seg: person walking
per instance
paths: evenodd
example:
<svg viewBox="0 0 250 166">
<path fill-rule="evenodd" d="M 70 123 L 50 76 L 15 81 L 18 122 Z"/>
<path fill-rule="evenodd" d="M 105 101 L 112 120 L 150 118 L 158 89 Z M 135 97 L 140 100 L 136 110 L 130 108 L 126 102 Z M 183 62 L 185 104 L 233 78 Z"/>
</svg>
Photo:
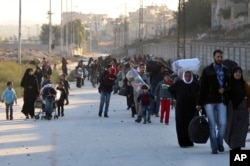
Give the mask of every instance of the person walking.
<svg viewBox="0 0 250 166">
<path fill-rule="evenodd" d="M 60 96 L 58 100 L 56 102 L 57 106 L 58 116 L 64 116 L 64 102 L 67 98 L 67 95 L 63 82 L 59 82 L 56 88 L 56 90 L 60 91 Z"/>
<path fill-rule="evenodd" d="M 76 86 L 77 88 L 81 88 L 82 86 L 83 72 L 84 72 L 82 66 L 81 68 L 81 63 L 79 60 L 78 64 L 75 69 L 75 74 L 77 81 L 76 82 Z"/>
<path fill-rule="evenodd" d="M 17 105 L 17 98 L 15 90 L 13 88 L 13 82 L 7 82 L 7 87 L 3 92 L 1 98 L 2 102 L 5 103 L 6 109 L 6 120 L 13 120 L 13 107 L 14 101 Z"/>
<path fill-rule="evenodd" d="M 104 105 L 105 103 L 104 117 L 108 118 L 109 117 L 108 114 L 109 105 L 112 89 L 113 91 L 113 86 L 115 81 L 117 77 L 116 76 L 112 70 L 112 66 L 110 65 L 108 65 L 105 71 L 100 75 L 99 80 L 100 83 L 98 88 L 100 95 L 100 96 L 99 114 L 98 114 L 100 118 L 102 115 Z"/>
<path fill-rule="evenodd" d="M 62 73 L 66 75 L 68 75 L 67 65 L 68 63 L 66 59 L 65 58 L 64 56 L 61 61 L 62 65 Z"/>
<path fill-rule="evenodd" d="M 169 87 L 168 90 L 173 96 L 176 100 L 175 116 L 176 124 L 177 137 L 178 141 L 180 147 L 184 148 L 186 147 L 190 147 L 194 146 L 193 142 L 190 139 L 188 131 L 188 126 L 190 122 L 195 115 L 197 111 L 196 108 L 196 103 L 199 91 L 199 86 L 198 82 L 194 81 L 193 75 L 191 71 L 186 71 L 184 72 L 183 73 L 182 78 Z"/>
<path fill-rule="evenodd" d="M 232 150 L 241 150 L 241 147 L 245 147 L 246 137 L 247 137 L 249 121 L 250 105 L 250 87 L 243 78 L 242 71 L 241 67 L 234 67 L 232 71 L 232 73 L 230 83 L 229 99 L 228 112 L 227 130 L 225 138 L 226 143 L 227 143 Z"/>
<path fill-rule="evenodd" d="M 139 95 L 137 99 L 137 101 L 141 106 L 141 108 L 143 115 L 144 122 L 142 123 L 146 124 L 147 122 L 150 123 L 151 123 L 151 118 L 150 120 L 151 114 L 150 105 L 154 99 L 154 95 L 150 93 L 149 94 L 149 89 L 147 85 L 142 85 L 141 89 L 141 93 Z"/>
<path fill-rule="evenodd" d="M 160 122 L 163 123 L 163 119 L 165 115 L 165 124 L 167 125 L 169 124 L 170 106 L 172 98 L 172 96 L 168 90 L 168 89 L 172 83 L 169 73 L 165 73 L 165 74 L 162 81 L 159 82 L 155 89 L 155 96 L 156 100 L 160 100 L 160 105 L 161 109 L 160 116 Z"/>
<path fill-rule="evenodd" d="M 70 85 L 68 79 L 67 81 L 67 77 L 64 73 L 63 75 L 62 73 L 60 81 L 62 82 L 66 93 L 66 101 L 65 105 L 68 105 L 69 103 L 69 98 L 68 100 Z"/>
<path fill-rule="evenodd" d="M 136 91 L 133 87 L 134 91 L 134 95 L 133 93 L 135 106 L 136 110 L 137 118 L 135 121 L 135 122 L 140 123 L 142 119 L 143 114 L 141 108 L 141 107 L 138 103 L 137 99 L 139 95 L 142 92 L 138 91 L 140 92 Z M 138 67 L 139 72 L 138 73 L 144 82 L 149 86 L 150 86 L 150 82 L 149 78 L 146 73 L 146 65 L 144 63 L 140 63 Z M 130 80 L 129 81 L 131 82 L 135 79 L 133 78 Z"/>
<path fill-rule="evenodd" d="M 203 105 L 204 106 L 208 119 L 209 126 L 210 132 L 210 139 L 212 154 L 218 154 L 218 152 L 224 152 L 223 139 L 225 135 L 227 119 L 227 112 L 228 96 L 227 98 L 229 87 L 229 73 L 227 68 L 222 64 L 223 56 L 223 52 L 220 50 L 215 50 L 213 53 L 213 58 L 214 62 L 208 66 L 203 69 L 200 81 L 200 93 L 198 99 L 198 103 L 196 107 L 199 111 Z M 218 132 L 215 131 L 218 129 Z"/>
<path fill-rule="evenodd" d="M 34 116 L 34 103 L 36 99 L 36 98 L 39 94 L 39 87 L 38 82 L 36 76 L 33 75 L 33 69 L 31 68 L 27 68 L 22 78 L 21 83 L 21 87 L 25 88 L 24 89 L 23 96 L 23 102 L 24 100 L 23 106 L 21 111 L 26 117 L 26 119 L 29 119 L 29 114 L 32 119 Z"/>
</svg>

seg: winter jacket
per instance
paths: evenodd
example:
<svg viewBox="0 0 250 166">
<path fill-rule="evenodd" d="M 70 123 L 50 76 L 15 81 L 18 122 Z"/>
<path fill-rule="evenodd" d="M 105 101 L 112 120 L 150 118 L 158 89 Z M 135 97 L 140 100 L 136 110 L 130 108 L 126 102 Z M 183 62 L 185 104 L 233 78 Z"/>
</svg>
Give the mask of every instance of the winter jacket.
<svg viewBox="0 0 250 166">
<path fill-rule="evenodd" d="M 113 86 L 117 77 L 116 76 L 116 75 L 111 74 L 107 71 L 105 71 L 100 75 L 99 80 L 100 83 L 99 87 L 99 91 L 111 92 L 109 93 L 111 93 L 113 89 Z"/>
<path fill-rule="evenodd" d="M 222 96 L 219 92 L 220 87 L 215 70 L 214 71 L 213 63 L 205 68 L 204 69 L 201 76 L 200 83 L 200 93 L 198 99 L 198 105 L 202 105 L 212 103 L 219 103 L 224 102 L 222 103 L 227 104 L 228 100 L 229 82 L 230 79 L 228 70 L 224 67 L 223 68 L 224 74 L 224 78 L 223 87 L 225 91 Z"/>
<path fill-rule="evenodd" d="M 154 92 L 155 97 L 160 98 L 158 99 L 165 100 L 171 98 L 172 98 L 172 96 L 168 90 L 168 89 L 170 85 L 165 83 L 163 79 L 162 81 L 159 82 L 155 90 L 155 94 Z"/>
<path fill-rule="evenodd" d="M 1 98 L 1 99 L 4 103 L 9 104 L 14 102 L 17 103 L 17 98 L 16 93 L 14 89 L 6 88 L 3 92 Z"/>
</svg>

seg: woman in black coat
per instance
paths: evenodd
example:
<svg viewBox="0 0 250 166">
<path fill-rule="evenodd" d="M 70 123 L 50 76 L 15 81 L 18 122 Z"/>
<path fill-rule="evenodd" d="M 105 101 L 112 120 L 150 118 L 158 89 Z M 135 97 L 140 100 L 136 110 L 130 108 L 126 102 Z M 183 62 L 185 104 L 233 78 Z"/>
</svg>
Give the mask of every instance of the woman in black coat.
<svg viewBox="0 0 250 166">
<path fill-rule="evenodd" d="M 194 81 L 193 74 L 189 71 L 187 71 L 183 73 L 183 78 L 180 80 L 176 82 L 171 86 L 168 89 L 171 94 L 175 97 L 176 101 L 175 115 L 176 123 L 176 127 L 178 142 L 180 147 L 189 147 L 194 145 L 192 141 L 190 139 L 188 131 L 188 126 L 190 122 L 196 113 L 196 102 L 198 95 L 199 89 L 199 85 L 197 81 Z"/>
<path fill-rule="evenodd" d="M 23 99 L 24 102 L 23 105 L 21 112 L 26 116 L 26 119 L 29 119 L 29 114 L 32 119 L 34 116 L 34 103 L 36 99 L 36 98 L 39 94 L 39 89 L 38 82 L 36 76 L 33 75 L 33 69 L 29 68 L 25 70 L 25 72 L 21 81 L 21 87 L 23 87 L 24 88 Z"/>
</svg>

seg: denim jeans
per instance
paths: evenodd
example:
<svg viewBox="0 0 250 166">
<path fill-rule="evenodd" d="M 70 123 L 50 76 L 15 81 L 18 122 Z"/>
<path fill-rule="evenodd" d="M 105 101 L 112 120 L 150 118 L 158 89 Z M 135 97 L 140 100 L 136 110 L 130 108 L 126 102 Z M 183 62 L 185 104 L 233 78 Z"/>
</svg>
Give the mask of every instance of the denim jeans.
<svg viewBox="0 0 250 166">
<path fill-rule="evenodd" d="M 7 118 L 9 114 L 11 119 L 13 116 L 13 104 L 15 103 L 11 102 L 13 103 L 5 103 L 6 107 L 6 116 Z"/>
<path fill-rule="evenodd" d="M 227 112 L 226 105 L 225 105 L 222 103 L 215 103 L 213 104 L 206 104 L 205 106 L 206 114 L 207 114 L 210 131 L 210 138 L 211 148 L 214 149 L 218 149 L 218 147 L 223 146 L 223 141 L 226 129 L 227 117 Z M 218 131 L 218 133 L 216 133 L 216 128 Z"/>
<path fill-rule="evenodd" d="M 151 111 L 150 110 L 150 106 L 143 106 L 142 104 L 141 109 L 143 113 L 144 122 L 149 121 L 150 121 Z"/>
<path fill-rule="evenodd" d="M 45 111 L 47 115 L 51 116 L 53 110 L 53 106 L 54 98 L 52 97 L 45 97 Z"/>
<path fill-rule="evenodd" d="M 107 114 L 108 113 L 109 105 L 111 94 L 111 92 L 109 92 L 101 91 L 100 101 L 99 112 L 101 112 L 102 113 L 104 105 L 105 102 L 105 107 L 104 114 Z"/>
</svg>

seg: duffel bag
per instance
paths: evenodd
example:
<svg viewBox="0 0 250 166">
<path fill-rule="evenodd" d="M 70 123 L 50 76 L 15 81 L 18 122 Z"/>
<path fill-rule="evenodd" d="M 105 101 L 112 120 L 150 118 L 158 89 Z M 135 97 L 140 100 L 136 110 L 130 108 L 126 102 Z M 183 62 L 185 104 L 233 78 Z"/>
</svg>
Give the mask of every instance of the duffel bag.
<svg viewBox="0 0 250 166">
<path fill-rule="evenodd" d="M 195 116 L 190 122 L 188 128 L 189 136 L 191 141 L 195 143 L 201 144 L 205 144 L 207 141 L 209 137 L 209 127 L 207 119 L 204 116 L 200 115 L 199 116 Z"/>
</svg>

